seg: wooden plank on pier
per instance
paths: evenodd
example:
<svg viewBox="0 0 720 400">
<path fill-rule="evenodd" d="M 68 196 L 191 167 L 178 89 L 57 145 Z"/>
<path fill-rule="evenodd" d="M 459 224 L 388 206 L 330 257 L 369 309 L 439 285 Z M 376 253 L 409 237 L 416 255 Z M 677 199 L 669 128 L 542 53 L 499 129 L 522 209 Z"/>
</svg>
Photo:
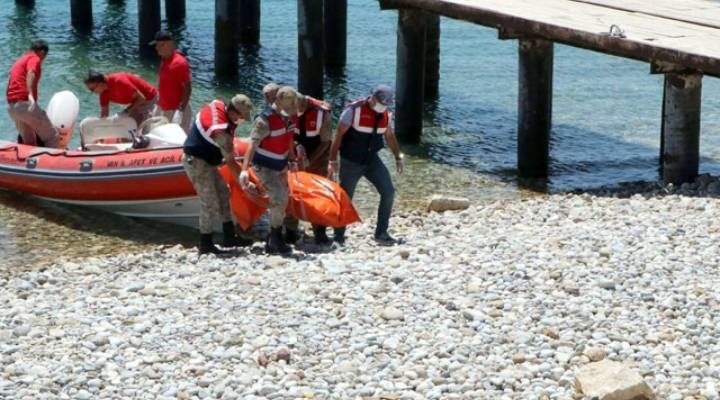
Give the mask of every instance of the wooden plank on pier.
<svg viewBox="0 0 720 400">
<path fill-rule="evenodd" d="M 578 2 L 597 5 L 631 12 L 635 12 L 659 17 L 692 23 L 709 27 L 720 28 L 720 3 L 707 0 L 654 0 L 650 1 L 646 0 L 573 0 Z"/>
<path fill-rule="evenodd" d="M 661 0 L 643 5 L 637 0 L 417 0 L 379 0 L 382 8 L 415 8 L 498 29 L 508 37 L 536 37 L 618 56 L 650 62 L 658 61 L 677 65 L 709 75 L 720 76 L 720 29 L 713 26 L 717 22 L 701 23 L 702 17 L 712 19 L 715 12 L 720 14 L 720 4 L 695 0 Z M 611 25 L 618 25 L 624 32 L 624 37 L 615 37 L 608 35 Z M 705 8 L 705 14 L 693 16 L 692 5 L 700 2 Z M 673 7 L 681 10 L 683 4 L 689 5 L 684 12 L 673 13 Z M 698 22 L 688 22 L 697 16 Z M 603 1 L 608 4 L 589 4 Z M 640 12 L 641 6 L 645 7 L 646 12 Z"/>
</svg>

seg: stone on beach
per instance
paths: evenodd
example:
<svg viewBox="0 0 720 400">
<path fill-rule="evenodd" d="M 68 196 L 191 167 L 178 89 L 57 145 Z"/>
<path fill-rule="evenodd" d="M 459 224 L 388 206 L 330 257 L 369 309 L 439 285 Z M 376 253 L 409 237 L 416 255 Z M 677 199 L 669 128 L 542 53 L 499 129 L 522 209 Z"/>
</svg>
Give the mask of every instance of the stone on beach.
<svg viewBox="0 0 720 400">
<path fill-rule="evenodd" d="M 584 194 L 540 196 L 510 201 L 492 201 L 460 211 L 440 213 L 412 212 L 392 218 L 391 229 L 408 240 L 399 248 L 380 248 L 372 241 L 373 219 L 349 228 L 346 245 L 326 253 L 297 251 L 291 259 L 262 255 L 261 243 L 230 258 L 197 257 L 195 249 L 163 248 L 132 254 L 59 262 L 40 271 L 48 278 L 46 284 L 38 284 L 37 271 L 9 271 L 0 291 L 0 363 L 0 399 L 87 396 L 94 398 L 221 398 L 226 399 L 293 398 L 375 398 L 398 395 L 402 399 L 579 399 L 573 383 L 594 360 L 633 360 L 632 367 L 661 399 L 703 398 L 717 400 L 720 377 L 720 314 L 713 312 L 718 307 L 720 223 L 715 221 L 720 207 L 716 199 L 678 196 L 617 198 Z"/>
<path fill-rule="evenodd" d="M 470 207 L 470 203 L 469 199 L 463 198 L 443 196 L 444 195 L 433 195 L 430 199 L 427 207 L 428 211 L 443 212 L 453 210 L 462 210 L 466 209 Z"/>
<path fill-rule="evenodd" d="M 591 399 L 606 400 L 650 400 L 655 398 L 653 391 L 642 378 L 639 374 L 621 363 L 607 360 L 589 364 L 579 370 L 576 377 L 576 390 Z"/>
</svg>

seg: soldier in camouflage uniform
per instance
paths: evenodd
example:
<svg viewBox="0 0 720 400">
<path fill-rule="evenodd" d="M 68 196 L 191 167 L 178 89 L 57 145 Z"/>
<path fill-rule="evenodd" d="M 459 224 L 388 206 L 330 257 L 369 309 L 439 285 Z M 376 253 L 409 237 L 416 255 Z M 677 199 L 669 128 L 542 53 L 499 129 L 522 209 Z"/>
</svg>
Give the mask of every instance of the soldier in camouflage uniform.
<svg viewBox="0 0 720 400">
<path fill-rule="evenodd" d="M 285 211 L 288 201 L 288 190 L 287 173 L 288 167 L 297 171 L 297 164 L 294 152 L 293 140 L 296 130 L 292 117 L 297 114 L 297 93 L 292 87 L 286 86 L 278 90 L 274 103 L 268 107 L 255 119 L 251 134 L 251 142 L 246 153 L 240 177 L 240 185 L 245 187 L 249 184 L 248 167 L 251 159 L 258 178 L 268 194 L 270 205 L 270 218 L 271 232 L 266 245 L 266 252 L 272 254 L 279 253 L 283 254 L 292 252 L 292 248 L 285 243 L 282 236 L 283 221 L 285 217 Z"/>
<path fill-rule="evenodd" d="M 187 174 L 200 199 L 201 207 L 199 219 L 200 236 L 199 254 L 213 253 L 217 254 L 224 252 L 213 244 L 212 234 L 213 230 L 213 221 L 219 218 L 223 223 L 223 246 L 228 247 L 250 245 L 252 241 L 238 237 L 235 233 L 229 202 L 229 191 L 217 168 L 224 162 L 237 177 L 241 170 L 235 161 L 233 152 L 234 144 L 234 134 L 237 124 L 250 119 L 252 103 L 247 96 L 238 94 L 226 105 L 222 100 L 215 100 L 201 109 L 197 116 L 185 142 L 183 164 Z"/>
<path fill-rule="evenodd" d="M 330 146 L 333 138 L 331 122 L 331 106 L 327 102 L 321 101 L 309 96 L 298 93 L 298 114 L 295 120 L 297 130 L 295 138 L 297 155 L 300 163 L 305 165 L 305 171 L 326 177 L 330 151 Z M 300 238 L 299 229 L 299 220 L 290 214 L 285 220 L 285 242 L 294 243 Z M 315 243 L 319 245 L 325 245 L 331 243 L 326 233 L 326 226 L 312 225 Z"/>
</svg>

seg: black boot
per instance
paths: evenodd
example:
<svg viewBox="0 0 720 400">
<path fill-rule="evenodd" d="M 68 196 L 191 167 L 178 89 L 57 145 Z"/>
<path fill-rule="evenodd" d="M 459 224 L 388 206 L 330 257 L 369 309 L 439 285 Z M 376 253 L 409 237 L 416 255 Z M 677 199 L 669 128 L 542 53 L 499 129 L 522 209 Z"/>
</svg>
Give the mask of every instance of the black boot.
<svg viewBox="0 0 720 400">
<path fill-rule="evenodd" d="M 234 224 L 231 220 L 223 223 L 223 247 L 240 247 L 249 246 L 253 244 L 253 240 L 236 235 Z"/>
<path fill-rule="evenodd" d="M 315 244 L 320 245 L 327 245 L 331 243 L 331 241 L 328 237 L 326 233 L 326 228 L 325 226 L 313 225 L 313 232 L 315 240 Z"/>
<path fill-rule="evenodd" d="M 215 254 L 223 254 L 228 253 L 220 249 L 213 244 L 212 234 L 201 234 L 200 241 L 199 250 L 199 254 L 201 255 L 210 253 Z"/>
<path fill-rule="evenodd" d="M 270 254 L 287 254 L 292 252 L 292 248 L 283 240 L 282 233 L 282 227 L 272 228 L 267 242 L 265 248 L 266 252 Z"/>
<path fill-rule="evenodd" d="M 345 227 L 340 227 L 342 228 L 334 228 L 334 236 L 333 240 L 341 246 L 345 244 Z"/>
<path fill-rule="evenodd" d="M 284 236 L 284 242 L 290 244 L 294 244 L 299 240 L 300 236 L 298 230 L 287 228 L 286 228 Z"/>
</svg>

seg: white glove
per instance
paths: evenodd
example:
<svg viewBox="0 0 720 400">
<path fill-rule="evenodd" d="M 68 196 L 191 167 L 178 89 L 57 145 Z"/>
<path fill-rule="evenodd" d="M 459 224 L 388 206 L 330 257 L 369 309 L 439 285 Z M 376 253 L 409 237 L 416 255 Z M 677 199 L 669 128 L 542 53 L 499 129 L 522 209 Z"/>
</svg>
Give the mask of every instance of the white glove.
<svg viewBox="0 0 720 400">
<path fill-rule="evenodd" d="M 244 188 L 248 187 L 249 181 L 249 175 L 247 170 L 243 170 L 240 174 L 238 178 L 239 185 L 243 188 Z"/>
<path fill-rule="evenodd" d="M 329 179 L 333 179 L 335 175 L 338 171 L 339 170 L 337 161 L 329 161 L 327 171 L 328 171 L 327 176 Z"/>
<path fill-rule="evenodd" d="M 296 156 L 298 160 L 302 160 L 306 158 L 306 151 L 303 145 L 299 144 L 296 147 Z"/>
<path fill-rule="evenodd" d="M 176 110 L 173 115 L 170 122 L 173 123 L 180 125 L 181 125 L 183 117 L 183 112 L 180 110 Z"/>
</svg>

